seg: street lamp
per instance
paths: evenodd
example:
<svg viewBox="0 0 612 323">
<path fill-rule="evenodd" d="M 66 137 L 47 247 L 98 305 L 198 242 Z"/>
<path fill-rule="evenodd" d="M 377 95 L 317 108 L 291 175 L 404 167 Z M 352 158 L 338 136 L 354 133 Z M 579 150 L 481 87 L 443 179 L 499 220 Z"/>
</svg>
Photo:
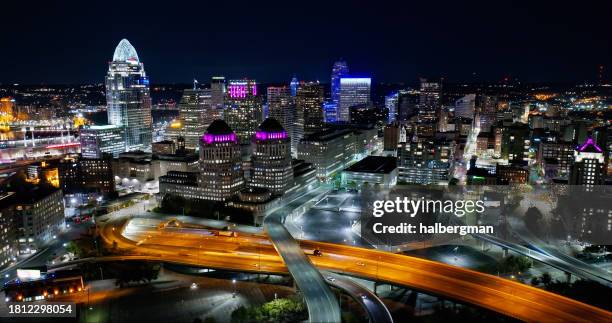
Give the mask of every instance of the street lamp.
<svg viewBox="0 0 612 323">
<path fill-rule="evenodd" d="M 236 279 L 232 279 L 233 289 L 232 297 L 234 298 L 235 297 L 237 292 L 236 287 Z"/>
</svg>

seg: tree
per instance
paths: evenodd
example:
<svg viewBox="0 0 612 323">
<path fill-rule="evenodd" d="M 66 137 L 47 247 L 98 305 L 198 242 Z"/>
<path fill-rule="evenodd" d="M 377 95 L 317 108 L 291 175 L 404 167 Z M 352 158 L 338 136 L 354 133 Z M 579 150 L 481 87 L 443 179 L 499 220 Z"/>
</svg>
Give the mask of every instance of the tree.
<svg viewBox="0 0 612 323">
<path fill-rule="evenodd" d="M 76 257 L 81 257 L 83 253 L 82 249 L 77 245 L 76 241 L 71 241 L 67 243 L 66 247 L 66 251 L 73 254 Z"/>
<path fill-rule="evenodd" d="M 548 286 L 552 283 L 552 276 L 547 272 L 546 272 L 541 275 L 540 279 L 543 285 Z"/>
<path fill-rule="evenodd" d="M 250 307 L 246 308 L 242 306 L 233 311 L 231 317 L 231 323 L 237 323 L 266 322 L 276 322 L 283 323 L 303 321 L 307 319 L 307 314 L 306 307 L 301 300 L 290 298 L 281 298 L 279 299 L 275 299 L 260 306 Z"/>
<path fill-rule="evenodd" d="M 150 282 L 158 277 L 159 271 L 161 267 L 158 263 L 146 262 L 134 262 L 130 263 L 120 263 L 114 264 L 114 268 L 112 270 L 116 278 L 115 284 L 120 287 L 122 287 L 133 282 L 137 283 L 146 282 Z"/>
<path fill-rule="evenodd" d="M 354 190 L 357 188 L 357 183 L 354 181 L 350 181 L 347 185 L 349 189 Z"/>
<path fill-rule="evenodd" d="M 502 261 L 502 262 L 499 266 L 499 271 L 506 273 L 510 272 L 512 273 L 519 272 L 523 272 L 527 270 L 531 267 L 531 263 L 527 257 L 518 256 L 510 255 Z"/>
</svg>

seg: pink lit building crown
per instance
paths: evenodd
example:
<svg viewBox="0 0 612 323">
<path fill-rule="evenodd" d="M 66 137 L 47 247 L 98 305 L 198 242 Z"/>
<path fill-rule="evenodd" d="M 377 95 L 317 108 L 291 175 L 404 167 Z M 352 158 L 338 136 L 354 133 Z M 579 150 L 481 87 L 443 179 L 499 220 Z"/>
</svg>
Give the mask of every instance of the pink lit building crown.
<svg viewBox="0 0 612 323">
<path fill-rule="evenodd" d="M 237 143 L 237 137 L 235 133 L 232 133 L 228 134 L 204 134 L 201 140 L 207 144 L 217 143 L 232 142 Z"/>
<path fill-rule="evenodd" d="M 280 139 L 284 139 L 288 138 L 287 132 L 285 131 L 276 132 L 256 131 L 255 136 L 256 140 L 263 140 Z"/>
<path fill-rule="evenodd" d="M 578 148 L 578 151 L 583 152 L 590 146 L 591 146 L 598 152 L 602 152 L 603 150 L 594 142 L 592 138 L 588 138 L 585 143 Z"/>
</svg>

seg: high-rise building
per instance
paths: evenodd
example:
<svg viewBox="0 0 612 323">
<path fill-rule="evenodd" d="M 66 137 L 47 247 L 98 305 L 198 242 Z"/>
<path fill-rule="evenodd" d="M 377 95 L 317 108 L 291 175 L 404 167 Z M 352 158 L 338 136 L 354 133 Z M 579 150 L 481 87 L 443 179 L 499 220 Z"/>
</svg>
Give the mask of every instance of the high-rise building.
<svg viewBox="0 0 612 323">
<path fill-rule="evenodd" d="M 326 102 L 323 104 L 324 116 L 324 121 L 327 123 L 336 123 L 337 121 L 337 104 L 336 104 L 332 102 Z"/>
<path fill-rule="evenodd" d="M 340 98 L 340 79 L 348 75 L 349 71 L 348 65 L 345 60 L 340 60 L 335 62 L 332 69 L 331 78 L 331 102 L 335 104 L 337 108 Z"/>
<path fill-rule="evenodd" d="M 504 128 L 502 135 L 501 156 L 505 159 L 512 163 L 521 163 L 528 159 L 529 148 L 531 144 L 529 136 L 529 128 L 526 124 L 516 123 Z"/>
<path fill-rule="evenodd" d="M 297 155 L 297 144 L 300 139 L 297 139 L 295 125 L 296 113 L 295 100 L 293 96 L 293 89 L 284 86 L 282 87 L 268 87 L 267 91 L 268 109 L 268 116 L 278 121 L 287 132 L 291 139 L 291 151 L 293 155 Z"/>
<path fill-rule="evenodd" d="M 106 95 L 108 120 L 110 124 L 123 127 L 125 132 L 125 151 L 138 150 L 151 151 L 152 129 L 151 102 L 149 90 L 149 80 L 134 48 L 127 39 L 122 39 L 116 48 L 106 77 Z"/>
<path fill-rule="evenodd" d="M 213 76 L 211 80 L 211 102 L 213 109 L 220 112 L 223 109 L 226 90 L 226 84 L 225 77 L 221 76 Z"/>
<path fill-rule="evenodd" d="M 359 105 L 368 105 L 370 101 L 371 82 L 371 78 L 349 77 L 342 77 L 340 80 L 338 111 L 338 121 L 345 122 L 350 122 L 350 108 Z"/>
<path fill-rule="evenodd" d="M 432 184 L 444 183 L 448 181 L 452 172 L 453 164 L 454 145 L 453 141 L 441 139 L 432 139 L 428 139 L 415 141 L 415 140 L 400 144 L 398 152 L 399 162 L 399 180 L 406 183 L 427 185 Z"/>
<path fill-rule="evenodd" d="M 243 188 L 244 184 L 241 153 L 238 136 L 223 120 L 216 120 L 211 123 L 206 132 L 203 136 L 200 143 L 200 170 L 199 187 L 201 192 L 202 198 L 209 200 L 223 201 L 228 199 L 237 193 Z"/>
<path fill-rule="evenodd" d="M 279 122 L 272 118 L 267 118 L 258 128 L 253 139 L 253 147 L 250 186 L 268 189 L 272 194 L 281 195 L 285 193 L 293 184 L 293 175 L 292 160 L 290 150 L 290 139 L 288 134 Z"/>
<path fill-rule="evenodd" d="M 455 101 L 455 116 L 473 119 L 475 110 L 476 94 L 469 94 Z"/>
<path fill-rule="evenodd" d="M 302 83 L 298 88 L 296 98 L 296 117 L 295 126 L 296 130 L 295 137 L 295 141 L 299 142 L 305 135 L 319 131 L 323 129 L 323 108 L 324 94 L 323 87 L 317 82 Z"/>
<path fill-rule="evenodd" d="M 10 265 L 17 253 L 16 244 L 17 225 L 14 213 L 15 211 L 14 207 L 17 196 L 15 192 L 4 192 L 0 194 L 0 232 L 3 232 L 0 235 L 0 269 Z"/>
<path fill-rule="evenodd" d="M 576 148 L 574 152 L 574 163 L 571 169 L 570 185 L 583 185 L 587 186 L 602 185 L 605 183 L 605 177 L 607 166 L 605 162 L 605 157 L 604 150 L 597 145 L 592 138 L 589 137 L 583 144 Z"/>
<path fill-rule="evenodd" d="M 485 132 L 489 132 L 496 120 L 497 108 L 499 104 L 498 98 L 497 96 L 483 95 L 478 95 L 476 98 L 476 110 L 479 114 L 480 118 L 480 129 Z"/>
<path fill-rule="evenodd" d="M 398 100 L 399 94 L 398 92 L 394 92 L 389 95 L 385 96 L 385 107 L 388 111 L 388 114 L 387 123 L 390 124 L 398 120 Z"/>
<path fill-rule="evenodd" d="M 191 149 L 197 149 L 199 146 L 199 140 L 202 134 L 213 120 L 211 120 L 212 114 L 211 89 L 185 89 L 179 104 L 179 113 L 180 133 L 185 141 L 185 147 Z"/>
<path fill-rule="evenodd" d="M 384 152 L 394 152 L 397 150 L 399 141 L 400 131 L 401 126 L 397 123 L 390 123 L 384 127 L 383 134 L 384 134 L 383 147 Z"/>
<path fill-rule="evenodd" d="M 571 169 L 571 166 L 574 161 L 574 152 L 573 145 L 569 142 L 560 141 L 556 142 L 548 141 L 541 141 L 538 148 L 537 159 L 544 167 L 546 176 L 550 178 L 561 177 L 567 178 Z"/>
<path fill-rule="evenodd" d="M 441 86 L 440 82 L 431 81 L 421 77 L 420 82 L 419 111 L 418 117 L 420 121 L 428 121 L 435 120 L 436 116 L 436 112 L 440 105 Z"/>
<path fill-rule="evenodd" d="M 290 83 L 291 96 L 295 97 L 297 94 L 297 90 L 299 85 L 299 81 L 295 75 L 294 76 Z"/>
<path fill-rule="evenodd" d="M 121 153 L 126 151 L 125 128 L 121 126 L 111 125 L 105 125 L 103 126 L 85 126 L 79 130 L 79 135 L 81 147 L 81 153 L 84 158 L 101 158 L 102 154 L 107 153 L 112 154 L 115 158 Z"/>
<path fill-rule="evenodd" d="M 258 96 L 256 80 L 244 79 L 242 80 L 230 80 L 228 86 L 225 99 L 225 106 L 223 114 L 223 118 L 228 125 L 232 128 L 238 137 L 241 144 L 250 144 L 251 137 L 253 136 L 257 127 L 263 121 L 263 104 L 261 100 L 261 96 Z"/>
<path fill-rule="evenodd" d="M 399 122 L 403 122 L 408 121 L 417 111 L 418 102 L 419 98 L 418 94 L 414 91 L 404 90 L 400 90 L 398 93 L 397 114 Z"/>
<path fill-rule="evenodd" d="M 25 194 L 21 194 L 15 204 L 15 215 L 18 227 L 17 236 L 20 254 L 27 254 L 35 251 L 49 243 L 58 232 L 61 226 L 64 222 L 64 210 L 63 195 L 61 190 L 47 190 L 35 189 Z"/>
</svg>

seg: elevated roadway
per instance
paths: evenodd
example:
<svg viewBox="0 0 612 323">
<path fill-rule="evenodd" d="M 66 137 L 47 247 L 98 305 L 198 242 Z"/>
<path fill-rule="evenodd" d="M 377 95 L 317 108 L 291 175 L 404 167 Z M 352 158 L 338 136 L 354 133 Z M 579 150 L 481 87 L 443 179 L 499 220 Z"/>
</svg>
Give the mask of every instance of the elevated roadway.
<svg viewBox="0 0 612 323">
<path fill-rule="evenodd" d="M 300 246 L 305 254 L 311 254 L 315 248 L 322 252 L 322 256 L 308 256 L 313 265 L 320 269 L 367 279 L 407 286 L 429 293 L 451 299 L 458 300 L 526 321 L 612 322 L 612 313 L 577 301 L 524 284 L 490 275 L 419 258 L 350 246 L 310 241 L 299 241 Z M 243 234 L 236 237 L 202 236 L 189 233 L 166 232 L 162 230 L 143 228 L 138 232 L 126 232 L 130 239 L 125 238 L 122 233 L 126 219 L 117 221 L 110 220 L 101 227 L 102 238 L 107 243 L 125 251 L 153 257 L 160 260 L 221 269 L 273 273 L 287 273 L 288 269 L 283 260 L 267 237 Z"/>
<path fill-rule="evenodd" d="M 283 260 L 290 274 L 303 294 L 308 310 L 309 318 L 310 322 L 341 322 L 341 317 L 340 308 L 335 295 L 330 289 L 318 270 L 304 253 L 299 244 L 291 235 L 282 223 L 285 216 L 301 205 L 310 200 L 325 192 L 316 189 L 313 191 L 297 198 L 271 213 L 264 220 L 264 229 L 270 238 L 276 250 Z"/>
</svg>

